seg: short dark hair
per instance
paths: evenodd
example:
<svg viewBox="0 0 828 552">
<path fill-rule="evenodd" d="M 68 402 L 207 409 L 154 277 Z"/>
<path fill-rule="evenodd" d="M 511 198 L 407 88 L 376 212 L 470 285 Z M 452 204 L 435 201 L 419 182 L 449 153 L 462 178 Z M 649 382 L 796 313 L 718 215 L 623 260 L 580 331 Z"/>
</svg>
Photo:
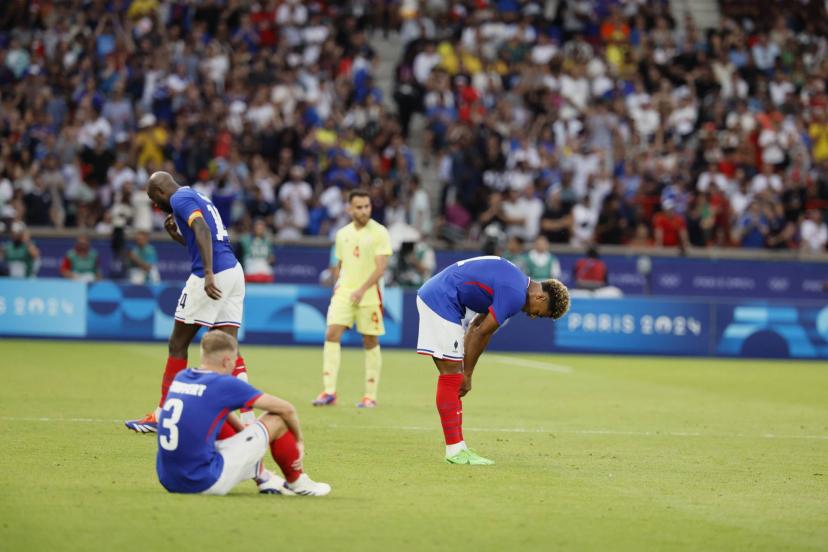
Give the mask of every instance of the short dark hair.
<svg viewBox="0 0 828 552">
<path fill-rule="evenodd" d="M 549 279 L 541 282 L 542 290 L 547 295 L 549 304 L 549 311 L 550 315 L 554 320 L 558 320 L 567 313 L 570 307 L 570 297 L 568 289 L 563 283 L 556 279 Z"/>
<path fill-rule="evenodd" d="M 348 197 L 348 204 L 355 198 L 360 197 L 365 197 L 370 198 L 369 192 L 363 189 L 354 189 L 349 192 Z"/>
</svg>

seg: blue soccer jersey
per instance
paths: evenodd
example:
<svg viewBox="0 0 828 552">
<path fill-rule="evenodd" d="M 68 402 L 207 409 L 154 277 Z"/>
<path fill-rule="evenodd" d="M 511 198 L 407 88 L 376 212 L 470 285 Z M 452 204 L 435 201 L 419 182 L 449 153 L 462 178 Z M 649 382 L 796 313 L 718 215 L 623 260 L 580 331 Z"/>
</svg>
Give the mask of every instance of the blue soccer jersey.
<svg viewBox="0 0 828 552">
<path fill-rule="evenodd" d="M 418 292 L 418 296 L 436 313 L 446 320 L 457 323 L 461 322 L 467 309 L 479 313 L 491 312 L 497 323 L 502 325 L 506 320 L 522 310 L 526 301 L 526 291 L 530 280 L 521 270 L 509 261 L 495 256 L 485 256 L 464 260 L 449 266 L 427 281 Z"/>
<path fill-rule="evenodd" d="M 171 197 L 170 202 L 177 225 L 185 241 L 192 260 L 192 273 L 200 277 L 204 277 L 204 266 L 191 225 L 195 219 L 201 217 L 210 228 L 212 240 L 213 262 L 213 272 L 218 273 L 233 267 L 238 263 L 230 244 L 229 236 L 217 209 L 208 198 L 188 187 L 180 187 Z"/>
<path fill-rule="evenodd" d="M 190 368 L 179 373 L 173 381 L 158 420 L 158 440 L 157 471 L 160 482 L 169 492 L 188 493 L 198 493 L 207 490 L 218 480 L 224 464 L 223 457 L 216 451 L 215 444 L 217 434 L 229 412 L 242 407 L 248 407 L 263 394 L 247 383 L 231 376 Z"/>
</svg>

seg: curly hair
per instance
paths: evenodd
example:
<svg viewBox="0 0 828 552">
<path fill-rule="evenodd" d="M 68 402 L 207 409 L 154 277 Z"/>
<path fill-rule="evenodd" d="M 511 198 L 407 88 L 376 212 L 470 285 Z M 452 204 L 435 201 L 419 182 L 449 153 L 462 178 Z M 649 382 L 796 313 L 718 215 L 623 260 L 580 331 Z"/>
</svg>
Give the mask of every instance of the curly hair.
<svg viewBox="0 0 828 552">
<path fill-rule="evenodd" d="M 567 313 L 570 307 L 570 297 L 568 289 L 563 283 L 556 279 L 549 279 L 541 282 L 542 290 L 547 294 L 549 301 L 549 311 L 550 315 L 554 320 L 558 320 Z"/>
</svg>

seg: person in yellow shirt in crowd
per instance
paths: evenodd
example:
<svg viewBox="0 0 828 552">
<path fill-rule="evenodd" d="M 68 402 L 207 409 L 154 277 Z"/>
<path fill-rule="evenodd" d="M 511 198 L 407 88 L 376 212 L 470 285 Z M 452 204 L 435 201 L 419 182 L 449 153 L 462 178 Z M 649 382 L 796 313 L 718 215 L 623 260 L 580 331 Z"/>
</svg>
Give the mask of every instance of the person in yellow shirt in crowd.
<svg viewBox="0 0 828 552">
<path fill-rule="evenodd" d="M 133 146 L 137 152 L 137 165 L 141 167 L 160 167 L 164 161 L 164 149 L 169 139 L 168 131 L 162 126 L 158 125 L 155 116 L 151 114 L 145 114 L 139 121 L 139 130 L 135 137 Z"/>
<path fill-rule="evenodd" d="M 812 143 L 812 154 L 814 162 L 819 163 L 828 159 L 828 121 L 826 121 L 826 115 L 825 108 L 818 108 L 814 110 L 814 119 L 809 128 L 809 133 Z"/>
<path fill-rule="evenodd" d="M 356 323 L 356 329 L 362 335 L 365 352 L 365 393 L 357 408 L 374 408 L 377 403 L 377 393 L 381 368 L 381 354 L 378 338 L 385 333 L 383 319 L 381 282 L 392 252 L 388 230 L 384 226 L 371 219 L 371 202 L 369 193 L 362 190 L 352 190 L 348 198 L 348 207 L 352 222 L 337 232 L 335 242 L 335 257 L 339 260 L 336 271 L 338 276 L 327 314 L 327 327 L 323 351 L 323 381 L 324 389 L 313 402 L 313 406 L 327 406 L 336 404 L 337 399 L 336 388 L 341 356 L 341 339 L 344 332 Z"/>
</svg>

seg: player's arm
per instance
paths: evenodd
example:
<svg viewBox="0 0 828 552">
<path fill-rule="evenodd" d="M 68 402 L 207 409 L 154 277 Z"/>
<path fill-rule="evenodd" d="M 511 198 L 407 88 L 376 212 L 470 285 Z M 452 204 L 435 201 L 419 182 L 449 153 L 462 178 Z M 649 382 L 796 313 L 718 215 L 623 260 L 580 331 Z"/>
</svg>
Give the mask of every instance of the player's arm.
<svg viewBox="0 0 828 552">
<path fill-rule="evenodd" d="M 269 394 L 263 393 L 252 405 L 252 406 L 282 418 L 288 428 L 294 435 L 298 442 L 303 442 L 303 438 L 297 412 L 294 406 L 289 402 Z"/>
<path fill-rule="evenodd" d="M 226 421 L 237 433 L 245 429 L 245 427 L 240 420 L 233 412 L 227 415 Z"/>
<path fill-rule="evenodd" d="M 499 324 L 491 313 L 480 313 L 472 321 L 464 337 L 464 360 L 463 364 L 464 376 L 464 380 L 460 392 L 460 397 L 464 396 L 471 390 L 472 384 L 472 376 L 478 360 L 483 351 L 487 348 L 491 337 L 498 328 Z"/>
<path fill-rule="evenodd" d="M 340 261 L 335 264 L 336 265 L 331 266 L 330 270 L 331 280 L 333 283 L 335 285 L 339 278 L 341 271 L 342 262 Z"/>
<path fill-rule="evenodd" d="M 200 211 L 196 211 L 190 217 L 189 224 L 195 236 L 197 246 L 203 262 L 204 272 L 204 286 L 205 292 L 211 299 L 216 300 L 221 299 L 221 292 L 217 287 L 215 283 L 215 276 L 212 269 L 213 265 L 212 233 L 209 226 L 205 221 Z"/>
<path fill-rule="evenodd" d="M 165 218 L 164 225 L 165 229 L 172 239 L 182 245 L 187 245 L 184 238 L 179 231 L 173 215 L 171 214 Z"/>
<path fill-rule="evenodd" d="M 375 258 L 376 267 L 369 277 L 358 290 L 351 294 L 351 303 L 358 304 L 366 292 L 378 283 L 378 282 L 383 276 L 387 267 L 389 256 L 387 255 L 376 255 Z"/>
</svg>

